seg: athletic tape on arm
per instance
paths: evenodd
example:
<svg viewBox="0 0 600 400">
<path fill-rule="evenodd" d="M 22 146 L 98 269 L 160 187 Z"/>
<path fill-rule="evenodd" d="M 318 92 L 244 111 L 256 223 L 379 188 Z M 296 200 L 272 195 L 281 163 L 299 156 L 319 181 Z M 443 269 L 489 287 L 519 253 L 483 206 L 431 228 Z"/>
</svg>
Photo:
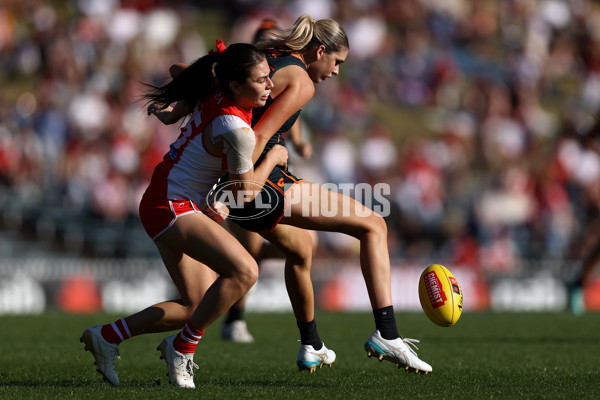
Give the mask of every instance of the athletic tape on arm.
<svg viewBox="0 0 600 400">
<path fill-rule="evenodd" d="M 213 138 L 223 138 L 223 143 L 224 153 L 226 154 L 229 172 L 237 175 L 247 172 L 253 167 L 252 156 L 256 141 L 254 131 L 244 122 L 238 117 L 229 115 L 222 116 L 213 121 Z"/>
</svg>

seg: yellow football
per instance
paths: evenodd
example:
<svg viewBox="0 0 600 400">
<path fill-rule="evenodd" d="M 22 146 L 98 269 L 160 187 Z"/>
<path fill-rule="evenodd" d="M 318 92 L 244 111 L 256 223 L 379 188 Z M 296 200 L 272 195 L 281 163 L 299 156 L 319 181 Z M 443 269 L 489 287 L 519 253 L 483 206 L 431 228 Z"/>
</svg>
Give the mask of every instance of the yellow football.
<svg viewBox="0 0 600 400">
<path fill-rule="evenodd" d="M 463 293 L 460 285 L 452 273 L 445 267 L 437 263 L 426 268 L 421 275 L 419 282 L 419 297 L 421 305 L 427 316 L 435 323 L 440 326 L 445 327 L 451 326 L 455 324 L 461 316 L 463 304 Z"/>
</svg>

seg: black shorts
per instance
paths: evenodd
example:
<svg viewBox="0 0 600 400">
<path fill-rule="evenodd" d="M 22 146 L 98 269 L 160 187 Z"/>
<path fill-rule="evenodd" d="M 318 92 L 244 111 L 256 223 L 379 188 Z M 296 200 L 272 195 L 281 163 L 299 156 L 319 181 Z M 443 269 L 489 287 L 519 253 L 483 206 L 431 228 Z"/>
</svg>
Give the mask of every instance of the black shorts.
<svg viewBox="0 0 600 400">
<path fill-rule="evenodd" d="M 290 172 L 280 167 L 275 167 L 271 172 L 263 188 L 252 202 L 250 202 L 239 208 L 231 208 L 228 219 L 247 230 L 255 232 L 259 232 L 272 231 L 284 215 L 285 207 L 285 194 L 293 185 L 303 180 L 294 175 Z"/>
</svg>

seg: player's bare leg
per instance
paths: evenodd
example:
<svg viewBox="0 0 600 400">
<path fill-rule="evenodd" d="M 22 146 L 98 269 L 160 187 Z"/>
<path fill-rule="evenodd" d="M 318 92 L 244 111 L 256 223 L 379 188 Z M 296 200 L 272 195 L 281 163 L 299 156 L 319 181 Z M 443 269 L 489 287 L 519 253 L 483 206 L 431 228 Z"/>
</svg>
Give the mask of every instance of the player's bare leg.
<svg viewBox="0 0 600 400">
<path fill-rule="evenodd" d="M 297 365 L 300 371 L 307 370 L 311 373 L 325 365 L 331 366 L 336 360 L 336 353 L 326 347 L 319 336 L 315 320 L 314 307 L 314 290 L 311 277 L 313 233 L 293 226 L 278 224 L 272 232 L 264 233 L 264 237 L 286 254 L 285 273 L 286 286 L 300 332 L 301 344 L 297 359 Z"/>
<path fill-rule="evenodd" d="M 398 332 L 392 306 L 390 261 L 387 244 L 387 227 L 383 218 L 355 200 L 342 194 L 330 191 L 316 184 L 308 182 L 302 182 L 293 186 L 286 195 L 289 209 L 286 209 L 286 216 L 281 220 L 280 224 L 288 224 L 307 229 L 346 233 L 360 240 L 360 262 L 375 319 L 376 329 L 364 345 L 369 356 L 375 355 L 381 360 L 387 360 L 407 369 L 423 373 L 431 372 L 431 366 L 419 359 L 416 353 L 410 346 L 412 340 L 401 338 Z M 327 215 L 321 211 L 326 209 Z"/>
<path fill-rule="evenodd" d="M 155 333 L 181 329 L 190 318 L 204 296 L 204 294 L 217 277 L 216 273 L 207 266 L 180 252 L 169 252 L 162 243 L 156 243 L 164 263 L 167 267 L 170 276 L 178 290 L 181 298 L 174 300 L 162 302 L 151 306 L 137 313 L 125 318 L 133 335 L 134 336 L 147 333 Z"/>
<path fill-rule="evenodd" d="M 287 224 L 306 229 L 344 233 L 357 238 L 360 242 L 360 263 L 371 303 L 373 309 L 392 305 L 390 263 L 387 242 L 387 226 L 384 219 L 353 199 L 342 194 L 330 191 L 316 184 L 308 182 L 300 182 L 292 187 L 288 192 L 286 199 L 290 208 L 280 223 Z M 337 210 L 337 214 L 324 216 L 320 213 L 321 205 L 313 206 L 314 199 L 332 210 Z M 314 215 L 313 210 L 320 211 Z"/>
<path fill-rule="evenodd" d="M 285 265 L 285 279 L 286 285 L 296 320 L 302 322 L 308 322 L 314 320 L 314 290 L 311 277 L 312 257 L 312 240 L 309 232 L 299 228 L 287 225 L 277 225 L 274 230 L 263 234 L 264 237 L 277 247 L 284 253 L 286 258 Z"/>
<path fill-rule="evenodd" d="M 226 340 L 237 343 L 250 343 L 255 340 L 249 331 L 245 320 L 244 315 L 248 294 L 246 294 L 237 302 L 231 307 L 221 327 L 221 337 Z M 245 230 L 233 222 L 229 222 L 228 227 L 229 229 L 245 248 L 253 257 L 259 265 L 262 258 L 263 248 L 263 243 L 264 239 L 257 233 Z"/>
<path fill-rule="evenodd" d="M 206 264 L 211 266 L 218 276 L 203 294 L 200 303 L 183 329 L 177 334 L 164 339 L 158 348 L 167 364 L 170 383 L 180 387 L 194 388 L 193 371 L 196 366 L 193 361 L 195 349 L 204 332 L 252 287 L 258 278 L 258 266 L 253 258 L 233 236 L 222 227 L 216 224 L 203 214 L 190 214 L 179 218 L 170 229 L 156 240 L 168 270 L 175 278 L 182 277 L 185 266 L 181 264 L 180 253 L 185 253 L 199 265 Z M 174 283 L 185 288 L 188 283 L 183 279 Z"/>
</svg>

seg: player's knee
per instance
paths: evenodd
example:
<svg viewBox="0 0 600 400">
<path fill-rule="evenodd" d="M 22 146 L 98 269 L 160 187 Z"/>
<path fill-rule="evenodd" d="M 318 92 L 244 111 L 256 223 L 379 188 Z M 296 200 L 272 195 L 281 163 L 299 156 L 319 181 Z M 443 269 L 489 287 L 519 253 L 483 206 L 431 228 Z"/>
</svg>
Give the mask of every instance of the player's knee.
<svg viewBox="0 0 600 400">
<path fill-rule="evenodd" d="M 176 301 L 183 306 L 182 310 L 185 314 L 184 318 L 186 321 L 190 319 L 195 310 L 198 306 L 203 296 L 198 296 L 195 292 L 194 295 L 190 295 L 190 296 L 183 294 L 181 300 Z"/>
<path fill-rule="evenodd" d="M 376 213 L 372 213 L 368 218 L 368 231 L 384 238 L 387 238 L 387 225 L 383 217 Z"/>
<path fill-rule="evenodd" d="M 198 307 L 199 303 L 193 302 L 189 302 L 191 303 L 185 304 L 184 311 L 186 313 L 185 318 L 187 320 L 189 320 L 193 314 L 196 308 Z"/>
<path fill-rule="evenodd" d="M 255 284 L 258 279 L 259 272 L 257 263 L 249 254 L 243 257 L 238 264 L 234 275 L 239 284 L 242 289 L 247 291 Z"/>
<path fill-rule="evenodd" d="M 308 231 L 303 231 L 294 236 L 294 240 L 290 243 L 287 249 L 286 254 L 287 258 L 292 261 L 297 265 L 310 265 L 310 260 L 312 259 L 313 249 L 313 239 Z"/>
</svg>

